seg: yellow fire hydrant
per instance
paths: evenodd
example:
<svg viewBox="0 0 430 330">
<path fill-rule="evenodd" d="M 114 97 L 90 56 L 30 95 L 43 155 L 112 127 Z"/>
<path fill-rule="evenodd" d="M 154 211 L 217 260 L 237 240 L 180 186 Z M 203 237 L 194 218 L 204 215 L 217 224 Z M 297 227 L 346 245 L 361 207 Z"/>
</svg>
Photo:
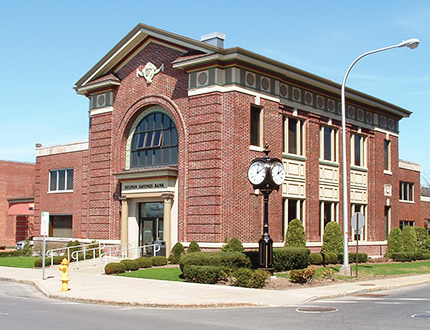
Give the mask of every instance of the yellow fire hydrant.
<svg viewBox="0 0 430 330">
<path fill-rule="evenodd" d="M 70 279 L 69 280 L 68 273 L 69 263 L 67 259 L 68 258 L 64 258 L 61 263 L 61 266 L 59 266 L 60 271 L 62 272 L 62 276 L 60 280 L 62 283 L 62 290 L 60 291 L 68 291 L 68 283 Z"/>
</svg>

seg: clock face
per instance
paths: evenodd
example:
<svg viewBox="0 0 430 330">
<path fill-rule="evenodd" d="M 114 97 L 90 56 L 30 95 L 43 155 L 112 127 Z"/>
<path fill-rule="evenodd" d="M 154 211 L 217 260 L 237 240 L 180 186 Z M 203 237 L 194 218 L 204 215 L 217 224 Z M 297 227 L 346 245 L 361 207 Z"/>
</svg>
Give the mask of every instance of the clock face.
<svg viewBox="0 0 430 330">
<path fill-rule="evenodd" d="M 261 184 L 264 180 L 266 176 L 266 170 L 265 166 L 262 162 L 258 161 L 251 164 L 248 170 L 248 177 L 250 182 L 255 185 Z"/>
<path fill-rule="evenodd" d="M 285 170 L 283 165 L 281 162 L 277 162 L 273 164 L 271 168 L 271 175 L 273 182 L 279 186 L 284 182 L 285 178 Z"/>
</svg>

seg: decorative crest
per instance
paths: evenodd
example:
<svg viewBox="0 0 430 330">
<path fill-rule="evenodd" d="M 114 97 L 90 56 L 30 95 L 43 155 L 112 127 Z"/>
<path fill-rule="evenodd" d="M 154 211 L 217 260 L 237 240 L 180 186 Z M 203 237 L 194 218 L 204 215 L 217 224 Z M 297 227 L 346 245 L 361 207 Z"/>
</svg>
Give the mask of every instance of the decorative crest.
<svg viewBox="0 0 430 330">
<path fill-rule="evenodd" d="M 145 78 L 147 83 L 150 84 L 152 81 L 154 76 L 161 71 L 164 72 L 164 64 L 161 65 L 160 68 L 157 69 L 155 65 L 150 62 L 148 62 L 145 66 L 141 72 L 139 69 L 137 69 L 136 74 L 137 77 L 142 76 Z"/>
</svg>

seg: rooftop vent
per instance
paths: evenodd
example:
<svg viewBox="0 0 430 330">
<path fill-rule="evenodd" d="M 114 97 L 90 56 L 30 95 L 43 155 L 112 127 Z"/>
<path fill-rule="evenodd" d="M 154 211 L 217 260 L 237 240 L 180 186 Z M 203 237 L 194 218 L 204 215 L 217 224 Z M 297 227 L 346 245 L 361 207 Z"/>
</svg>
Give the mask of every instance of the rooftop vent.
<svg viewBox="0 0 430 330">
<path fill-rule="evenodd" d="M 201 41 L 217 47 L 223 48 L 224 46 L 225 34 L 219 33 L 220 32 L 215 32 L 213 33 L 207 34 L 202 36 L 201 39 Z"/>
</svg>

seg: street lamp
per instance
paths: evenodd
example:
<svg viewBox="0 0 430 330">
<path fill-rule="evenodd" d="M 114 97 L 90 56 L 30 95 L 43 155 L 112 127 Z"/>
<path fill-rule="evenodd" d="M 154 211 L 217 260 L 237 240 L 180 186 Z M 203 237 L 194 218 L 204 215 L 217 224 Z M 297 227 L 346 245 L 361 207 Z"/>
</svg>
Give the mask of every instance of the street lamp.
<svg viewBox="0 0 430 330">
<path fill-rule="evenodd" d="M 344 77 L 341 90 L 342 119 L 342 149 L 343 165 L 342 169 L 343 175 L 343 220 L 344 242 L 344 257 L 343 264 L 339 272 L 341 275 L 348 276 L 352 276 L 351 269 L 349 264 L 348 235 L 348 206 L 347 175 L 346 152 L 346 115 L 345 92 L 345 84 L 350 71 L 357 61 L 366 56 L 375 53 L 395 48 L 406 47 L 413 49 L 417 48 L 419 43 L 419 39 L 413 38 L 394 45 L 370 51 L 363 54 L 356 58 L 349 67 Z"/>
</svg>

